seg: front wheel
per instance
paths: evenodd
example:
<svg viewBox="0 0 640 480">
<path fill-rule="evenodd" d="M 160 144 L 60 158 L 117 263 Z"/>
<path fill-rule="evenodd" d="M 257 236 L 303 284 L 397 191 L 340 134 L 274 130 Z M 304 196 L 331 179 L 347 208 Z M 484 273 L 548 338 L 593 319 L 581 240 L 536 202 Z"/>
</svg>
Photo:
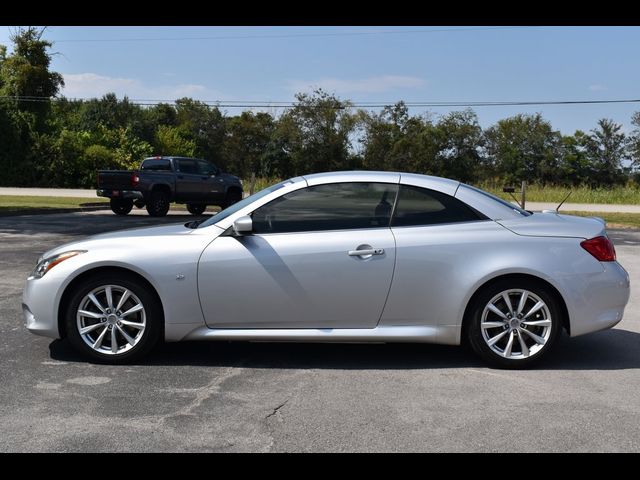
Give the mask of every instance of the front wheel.
<svg viewBox="0 0 640 480">
<path fill-rule="evenodd" d="M 198 204 L 188 203 L 186 207 L 189 212 L 193 215 L 201 215 L 206 209 L 206 204 Z"/>
<path fill-rule="evenodd" d="M 468 339 L 474 351 L 491 365 L 503 368 L 525 368 L 537 362 L 551 350 L 560 333 L 563 313 L 556 298 L 547 287 L 537 282 L 522 280 L 504 280 L 485 288 L 477 297 L 472 309 L 467 330 Z"/>
<path fill-rule="evenodd" d="M 74 347 L 89 358 L 104 363 L 116 364 L 130 362 L 143 356 L 159 341 L 162 328 L 163 316 L 159 301 L 149 288 L 136 278 L 111 274 L 93 277 L 76 288 L 67 307 L 65 320 L 68 339 Z"/>
<path fill-rule="evenodd" d="M 110 201 L 110 207 L 113 212 L 118 215 L 127 215 L 132 210 L 133 206 L 133 201 L 129 199 L 111 198 Z"/>
<path fill-rule="evenodd" d="M 155 191 L 151 193 L 149 200 L 146 204 L 147 211 L 150 216 L 159 217 L 167 215 L 170 207 L 169 196 L 165 192 L 159 191 Z"/>
<path fill-rule="evenodd" d="M 228 208 L 230 206 L 242 200 L 242 192 L 238 189 L 234 188 L 227 192 L 224 202 L 221 206 L 222 209 Z"/>
</svg>

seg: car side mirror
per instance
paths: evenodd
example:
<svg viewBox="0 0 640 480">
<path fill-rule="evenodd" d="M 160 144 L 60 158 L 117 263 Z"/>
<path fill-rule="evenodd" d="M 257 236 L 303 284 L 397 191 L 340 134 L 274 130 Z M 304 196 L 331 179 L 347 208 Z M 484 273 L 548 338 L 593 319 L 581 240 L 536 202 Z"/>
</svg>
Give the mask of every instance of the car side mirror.
<svg viewBox="0 0 640 480">
<path fill-rule="evenodd" d="M 234 221 L 233 226 L 233 231 L 235 235 L 239 236 L 251 234 L 253 230 L 252 219 L 250 216 L 246 215 L 241 217 L 240 217 Z"/>
</svg>

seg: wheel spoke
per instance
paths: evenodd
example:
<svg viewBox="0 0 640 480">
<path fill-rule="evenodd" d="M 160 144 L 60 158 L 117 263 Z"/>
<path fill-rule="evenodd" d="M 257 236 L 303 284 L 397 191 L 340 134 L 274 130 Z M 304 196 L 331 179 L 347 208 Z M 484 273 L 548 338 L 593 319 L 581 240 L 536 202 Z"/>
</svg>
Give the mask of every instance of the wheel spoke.
<svg viewBox="0 0 640 480">
<path fill-rule="evenodd" d="M 87 296 L 102 313 L 106 314 L 106 313 L 105 309 L 97 299 L 93 293 L 91 293 Z"/>
<path fill-rule="evenodd" d="M 511 331 L 509 337 L 507 344 L 504 351 L 504 355 L 505 357 L 509 357 L 511 356 L 512 348 L 514 340 L 514 336 L 515 336 L 513 331 Z"/>
<path fill-rule="evenodd" d="M 488 341 L 488 345 L 491 346 L 492 346 L 509 332 L 506 330 L 493 337 Z"/>
<path fill-rule="evenodd" d="M 116 334 L 116 330 L 117 329 L 113 328 L 111 330 L 111 347 L 112 353 L 117 353 L 118 349 Z"/>
<path fill-rule="evenodd" d="M 78 310 L 78 314 L 85 317 L 91 317 L 89 318 L 99 319 L 103 318 L 103 315 L 99 313 L 86 310 Z"/>
<path fill-rule="evenodd" d="M 520 344 L 521 350 L 524 357 L 528 357 L 530 353 L 525 341 L 522 335 L 518 335 L 518 339 Z"/>
<path fill-rule="evenodd" d="M 105 293 L 107 302 L 108 308 L 113 311 L 113 299 L 112 290 L 111 286 L 107 286 L 105 289 Z"/>
<path fill-rule="evenodd" d="M 143 308 L 142 304 L 138 304 L 136 305 L 125 312 L 121 314 L 121 317 L 125 317 L 132 314 L 137 312 L 143 310 Z"/>
<path fill-rule="evenodd" d="M 525 306 L 526 302 L 528 298 L 528 293 L 527 291 L 523 291 L 519 301 L 517 309 L 516 314 L 517 315 L 521 314 Z"/>
<path fill-rule="evenodd" d="M 544 345 L 546 341 L 545 340 L 545 339 L 525 329 L 519 329 L 519 332 L 523 332 L 530 336 L 535 342 L 541 345 Z"/>
<path fill-rule="evenodd" d="M 481 327 L 485 329 L 490 328 L 496 328 L 503 327 L 505 326 L 505 322 L 499 321 L 489 321 L 487 322 L 483 322 L 481 323 Z"/>
<path fill-rule="evenodd" d="M 513 315 L 513 309 L 509 295 L 507 292 L 503 292 L 502 295 L 503 300 L 504 300 L 507 307 L 510 313 Z"/>
<path fill-rule="evenodd" d="M 127 300 L 130 297 L 131 293 L 129 290 L 125 290 L 120 298 L 117 305 L 115 308 L 116 311 L 120 311 L 124 304 Z"/>
<path fill-rule="evenodd" d="M 98 349 L 101 347 L 102 343 L 107 331 L 108 331 L 107 325 L 104 325 L 104 328 L 92 346 L 94 349 Z"/>
<path fill-rule="evenodd" d="M 508 317 L 493 304 L 491 303 L 487 305 L 487 308 L 494 313 L 504 319 L 508 319 L 506 318 Z"/>
<path fill-rule="evenodd" d="M 135 340 L 123 330 L 120 326 L 116 325 L 116 327 L 118 330 L 132 347 L 133 346 L 135 345 Z"/>
<path fill-rule="evenodd" d="M 523 323 L 530 326 L 551 326 L 552 324 L 551 320 L 547 319 L 543 320 L 533 320 L 521 322 Z"/>
<path fill-rule="evenodd" d="M 83 335 L 105 325 L 101 323 L 97 323 L 83 328 L 79 331 L 81 335 Z"/>
<path fill-rule="evenodd" d="M 540 301 L 538 301 L 531 309 L 526 315 L 524 315 L 523 319 L 525 319 L 527 318 L 534 313 L 535 313 L 545 306 L 544 302 Z"/>
<path fill-rule="evenodd" d="M 133 322 L 126 320 L 121 320 L 122 325 L 123 325 L 138 329 L 139 330 L 143 330 L 145 327 L 146 326 L 142 323 L 137 322 Z"/>
</svg>

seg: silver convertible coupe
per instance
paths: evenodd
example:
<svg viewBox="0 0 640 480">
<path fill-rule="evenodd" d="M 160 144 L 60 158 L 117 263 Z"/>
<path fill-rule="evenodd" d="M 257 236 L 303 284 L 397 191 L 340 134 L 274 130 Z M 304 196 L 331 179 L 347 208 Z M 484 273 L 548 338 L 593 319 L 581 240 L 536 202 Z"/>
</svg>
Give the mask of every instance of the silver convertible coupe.
<svg viewBox="0 0 640 480">
<path fill-rule="evenodd" d="M 142 356 L 161 340 L 222 340 L 329 342 L 422 342 L 456 345 L 466 341 L 484 360 L 498 367 L 517 368 L 531 365 L 550 350 L 564 328 L 571 337 L 609 328 L 621 321 L 630 293 L 629 276 L 619 263 L 602 219 L 569 216 L 550 212 L 533 214 L 476 188 L 452 180 L 414 174 L 358 171 L 315 174 L 288 179 L 250 196 L 202 222 L 129 230 L 99 235 L 45 252 L 25 284 L 23 307 L 27 329 L 36 334 L 65 339 L 91 359 L 111 363 L 129 362 Z"/>
</svg>

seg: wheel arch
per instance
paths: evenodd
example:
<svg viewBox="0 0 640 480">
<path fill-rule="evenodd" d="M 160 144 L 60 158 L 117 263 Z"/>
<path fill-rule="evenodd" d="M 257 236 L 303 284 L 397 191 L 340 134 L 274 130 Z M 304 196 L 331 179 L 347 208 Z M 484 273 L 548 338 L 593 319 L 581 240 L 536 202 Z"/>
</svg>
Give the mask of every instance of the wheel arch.
<svg viewBox="0 0 640 480">
<path fill-rule="evenodd" d="M 149 190 L 149 195 L 154 192 L 160 191 L 165 193 L 169 195 L 170 200 L 173 199 L 173 193 L 170 185 L 165 183 L 155 183 L 157 184 L 153 184 Z"/>
<path fill-rule="evenodd" d="M 107 266 L 97 266 L 82 272 L 75 277 L 66 285 L 58 303 L 57 316 L 58 330 L 61 339 L 67 337 L 65 317 L 69 301 L 76 287 L 91 278 L 98 275 L 117 274 L 124 275 L 139 281 L 155 296 L 162 314 L 161 329 L 162 329 L 161 338 L 164 338 L 164 330 L 165 326 L 164 317 L 164 305 L 156 289 L 149 280 L 139 273 L 126 267 L 105 265 Z"/>
<path fill-rule="evenodd" d="M 467 333 L 466 331 L 473 307 L 478 297 L 485 289 L 498 282 L 509 279 L 513 280 L 518 279 L 526 280 L 538 283 L 548 289 L 552 295 L 557 299 L 562 312 L 562 326 L 570 335 L 570 319 L 568 310 L 565 299 L 557 287 L 542 277 L 528 273 L 509 273 L 496 276 L 487 280 L 477 288 L 467 302 L 463 313 L 461 328 L 461 343 L 467 342 Z"/>
</svg>

